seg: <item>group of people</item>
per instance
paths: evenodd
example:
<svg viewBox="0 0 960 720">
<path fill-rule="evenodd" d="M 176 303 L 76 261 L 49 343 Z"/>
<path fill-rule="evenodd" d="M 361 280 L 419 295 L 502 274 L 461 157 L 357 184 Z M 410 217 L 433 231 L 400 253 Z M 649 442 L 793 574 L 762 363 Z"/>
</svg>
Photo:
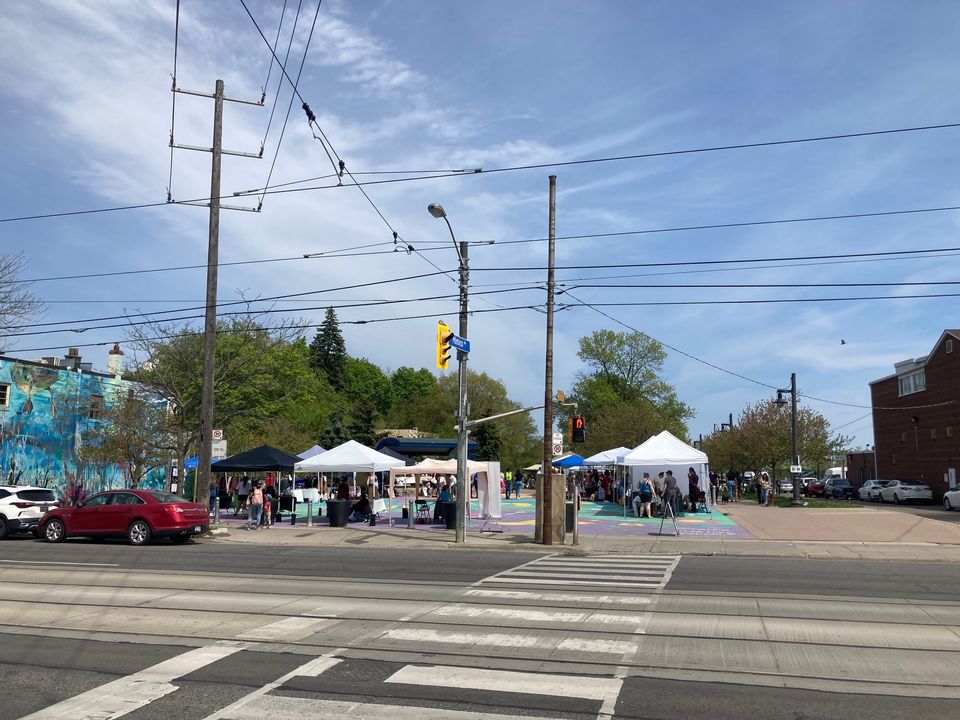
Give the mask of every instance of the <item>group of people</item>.
<svg viewBox="0 0 960 720">
<path fill-rule="evenodd" d="M 279 482 L 271 472 L 265 479 L 240 476 L 221 477 L 217 483 L 211 485 L 211 510 L 213 510 L 214 499 L 219 498 L 221 508 L 232 508 L 234 517 L 244 517 L 248 519 L 247 527 L 257 529 L 270 526 L 279 520 L 280 508 L 280 499 L 289 497 L 288 503 L 295 509 L 296 500 L 293 496 L 293 478 L 287 474 L 279 478 Z"/>
<path fill-rule="evenodd" d="M 662 514 L 668 515 L 668 508 L 675 517 L 681 512 L 698 512 L 698 508 L 705 505 L 706 493 L 700 486 L 700 478 L 691 466 L 688 471 L 688 491 L 685 496 L 672 470 L 660 471 L 655 479 L 651 477 L 649 472 L 643 472 L 641 477 L 631 482 L 630 503 L 637 517 L 654 518 L 653 505 L 659 506 Z"/>
<path fill-rule="evenodd" d="M 520 499 L 522 490 L 524 485 L 524 481 L 523 474 L 519 471 L 512 474 L 508 472 L 505 476 L 503 472 L 500 475 L 500 489 L 503 494 L 505 499 L 511 499 L 512 492 L 514 499 Z"/>
</svg>

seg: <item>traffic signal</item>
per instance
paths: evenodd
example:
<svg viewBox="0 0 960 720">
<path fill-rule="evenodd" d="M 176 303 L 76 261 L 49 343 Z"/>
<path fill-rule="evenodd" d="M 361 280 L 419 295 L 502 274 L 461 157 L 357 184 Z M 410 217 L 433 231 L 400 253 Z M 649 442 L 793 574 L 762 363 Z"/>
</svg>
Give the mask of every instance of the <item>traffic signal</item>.
<svg viewBox="0 0 960 720">
<path fill-rule="evenodd" d="M 451 351 L 449 342 L 453 334 L 448 326 L 440 320 L 438 324 L 436 346 L 436 365 L 438 369 L 445 370 L 447 369 Z"/>
<path fill-rule="evenodd" d="M 585 423 L 582 416 L 575 416 L 572 420 L 572 424 L 571 439 L 573 443 L 585 443 Z"/>
</svg>

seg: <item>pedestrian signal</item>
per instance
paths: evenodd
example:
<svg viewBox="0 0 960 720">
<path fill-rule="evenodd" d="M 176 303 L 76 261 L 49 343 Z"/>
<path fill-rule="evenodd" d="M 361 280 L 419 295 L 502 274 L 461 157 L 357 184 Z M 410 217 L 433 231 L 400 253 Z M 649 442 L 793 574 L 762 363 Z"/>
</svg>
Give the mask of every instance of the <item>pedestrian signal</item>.
<svg viewBox="0 0 960 720">
<path fill-rule="evenodd" d="M 448 326 L 441 321 L 438 324 L 436 344 L 436 364 L 437 368 L 443 370 L 447 369 L 451 351 L 449 342 L 453 334 Z"/>
<path fill-rule="evenodd" d="M 574 443 L 585 443 L 585 423 L 582 416 L 577 416 L 572 419 L 571 441 Z"/>
</svg>

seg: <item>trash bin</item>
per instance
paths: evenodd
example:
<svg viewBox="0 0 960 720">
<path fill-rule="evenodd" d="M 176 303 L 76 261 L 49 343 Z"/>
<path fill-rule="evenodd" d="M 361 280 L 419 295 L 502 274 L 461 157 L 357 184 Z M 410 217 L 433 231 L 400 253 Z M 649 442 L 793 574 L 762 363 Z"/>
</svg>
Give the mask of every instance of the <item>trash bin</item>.
<svg viewBox="0 0 960 720">
<path fill-rule="evenodd" d="M 330 527 L 345 527 L 347 524 L 347 519 L 349 515 L 349 511 L 350 505 L 348 500 L 329 500 L 327 503 L 327 510 Z"/>
<path fill-rule="evenodd" d="M 456 502 L 441 502 L 444 519 L 446 529 L 457 529 L 457 511 Z"/>
<path fill-rule="evenodd" d="M 405 505 L 402 508 L 402 519 L 407 519 L 408 517 L 408 509 Z"/>
<path fill-rule="evenodd" d="M 565 529 L 567 533 L 572 533 L 574 528 L 575 513 L 573 500 L 565 503 Z"/>
</svg>

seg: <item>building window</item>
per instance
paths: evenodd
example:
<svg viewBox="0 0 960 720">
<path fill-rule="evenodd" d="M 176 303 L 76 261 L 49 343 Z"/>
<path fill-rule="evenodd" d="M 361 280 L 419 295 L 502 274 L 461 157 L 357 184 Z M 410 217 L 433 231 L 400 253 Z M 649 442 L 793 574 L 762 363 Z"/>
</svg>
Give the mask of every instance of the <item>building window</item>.
<svg viewBox="0 0 960 720">
<path fill-rule="evenodd" d="M 932 427 L 930 433 L 931 439 L 936 440 L 937 438 L 937 429 Z"/>
<path fill-rule="evenodd" d="M 104 405 L 104 398 L 100 395 L 91 395 L 88 412 L 88 419 L 100 419 L 103 417 Z"/>
<path fill-rule="evenodd" d="M 906 441 L 906 432 L 902 432 L 900 437 L 900 441 L 901 443 L 905 443 Z"/>
<path fill-rule="evenodd" d="M 945 431 L 945 437 L 950 438 L 954 437 L 953 436 L 952 426 L 946 426 Z"/>
<path fill-rule="evenodd" d="M 899 386 L 899 396 L 907 395 L 925 390 L 925 375 L 923 370 L 911 373 L 898 378 Z"/>
<path fill-rule="evenodd" d="M 891 457 L 891 464 L 897 464 L 897 458 L 896 454 L 893 454 Z"/>
<path fill-rule="evenodd" d="M 951 339 L 947 339 L 945 343 L 945 352 L 948 353 L 952 353 L 953 351 L 953 340 Z"/>
<path fill-rule="evenodd" d="M 9 406 L 10 394 L 10 388 L 9 384 L 5 383 L 0 383 L 0 408 L 5 408 Z"/>
</svg>

